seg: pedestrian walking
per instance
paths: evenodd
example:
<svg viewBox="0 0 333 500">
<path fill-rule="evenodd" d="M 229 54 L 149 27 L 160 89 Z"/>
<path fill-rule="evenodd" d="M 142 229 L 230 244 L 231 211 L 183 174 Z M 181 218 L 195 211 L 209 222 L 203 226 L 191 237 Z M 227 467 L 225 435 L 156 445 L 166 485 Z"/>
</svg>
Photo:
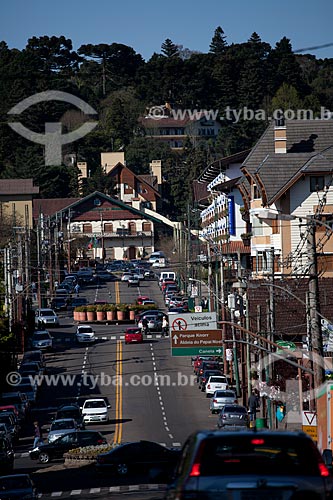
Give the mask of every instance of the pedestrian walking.
<svg viewBox="0 0 333 500">
<path fill-rule="evenodd" d="M 81 286 L 77 283 L 74 288 L 74 292 L 75 291 L 77 298 L 79 295 L 80 287 Z"/>
<path fill-rule="evenodd" d="M 42 436 L 42 432 L 40 427 L 38 421 L 35 421 L 34 424 L 34 437 L 33 448 L 36 448 L 39 444 L 43 442 Z"/>
<path fill-rule="evenodd" d="M 256 420 L 256 416 L 257 408 L 259 408 L 259 399 L 255 391 L 253 390 L 248 400 L 248 406 L 250 414 L 250 421 L 254 421 Z"/>
<path fill-rule="evenodd" d="M 163 316 L 162 325 L 162 337 L 167 336 L 168 332 L 168 321 L 166 316 Z"/>
<path fill-rule="evenodd" d="M 144 317 L 142 320 L 142 330 L 143 334 L 147 334 L 148 328 L 148 322 L 146 318 Z"/>
</svg>

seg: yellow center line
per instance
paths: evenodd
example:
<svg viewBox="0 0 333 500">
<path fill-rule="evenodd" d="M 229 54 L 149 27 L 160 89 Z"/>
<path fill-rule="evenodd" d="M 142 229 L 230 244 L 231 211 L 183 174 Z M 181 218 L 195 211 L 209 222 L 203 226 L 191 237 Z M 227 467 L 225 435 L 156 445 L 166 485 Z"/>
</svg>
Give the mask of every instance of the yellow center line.
<svg viewBox="0 0 333 500">
<path fill-rule="evenodd" d="M 115 296 L 116 304 L 119 304 L 120 302 L 120 294 L 119 283 L 117 280 L 115 283 Z"/>
</svg>

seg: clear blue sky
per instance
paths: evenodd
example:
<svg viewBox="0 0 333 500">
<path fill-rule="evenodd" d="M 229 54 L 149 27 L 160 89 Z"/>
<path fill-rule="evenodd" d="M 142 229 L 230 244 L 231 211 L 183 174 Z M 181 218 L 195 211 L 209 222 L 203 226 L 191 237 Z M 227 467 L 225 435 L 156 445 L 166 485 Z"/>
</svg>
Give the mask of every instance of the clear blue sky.
<svg viewBox="0 0 333 500">
<path fill-rule="evenodd" d="M 155 52 L 160 52 L 160 47 L 165 38 L 171 38 L 173 42 L 194 50 L 207 52 L 216 26 L 221 25 L 226 34 L 228 43 L 240 43 L 246 41 L 255 30 L 263 40 L 273 45 L 284 36 L 290 37 L 294 50 L 333 42 L 332 22 L 333 16 L 333 0 L 212 0 L 208 1 L 198 0 L 64 0 L 1 0 L 0 15 L 0 38 L 6 41 L 10 48 L 24 48 L 27 39 L 33 36 L 52 35 L 63 35 L 72 40 L 75 50 L 82 44 L 90 43 L 94 44 L 118 42 L 131 46 L 147 60 Z M 331 47 L 311 52 L 319 58 L 333 57 L 333 45 Z"/>
</svg>

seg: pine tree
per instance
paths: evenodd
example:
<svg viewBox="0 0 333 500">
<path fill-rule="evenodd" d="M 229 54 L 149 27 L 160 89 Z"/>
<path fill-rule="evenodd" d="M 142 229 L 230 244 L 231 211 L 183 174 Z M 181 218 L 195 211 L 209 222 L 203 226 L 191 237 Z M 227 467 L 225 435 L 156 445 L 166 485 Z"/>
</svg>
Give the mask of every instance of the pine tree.
<svg viewBox="0 0 333 500">
<path fill-rule="evenodd" d="M 227 47 L 226 37 L 223 30 L 219 25 L 215 30 L 210 46 L 210 52 L 216 55 L 220 55 L 224 53 Z"/>
<path fill-rule="evenodd" d="M 178 56 L 179 54 L 179 50 L 177 46 L 170 40 L 172 39 L 167 38 L 163 43 L 161 46 L 161 48 L 163 55 L 169 58 L 170 57 Z"/>
</svg>

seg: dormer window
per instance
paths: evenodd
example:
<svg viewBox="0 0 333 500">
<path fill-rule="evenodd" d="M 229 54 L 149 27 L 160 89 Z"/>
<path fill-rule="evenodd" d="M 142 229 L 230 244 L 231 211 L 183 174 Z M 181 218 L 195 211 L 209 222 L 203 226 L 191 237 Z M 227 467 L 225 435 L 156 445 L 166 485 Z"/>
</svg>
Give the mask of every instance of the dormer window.
<svg viewBox="0 0 333 500">
<path fill-rule="evenodd" d="M 325 177 L 323 176 L 311 176 L 310 179 L 310 192 L 312 192 L 323 191 L 325 186 Z"/>
</svg>

